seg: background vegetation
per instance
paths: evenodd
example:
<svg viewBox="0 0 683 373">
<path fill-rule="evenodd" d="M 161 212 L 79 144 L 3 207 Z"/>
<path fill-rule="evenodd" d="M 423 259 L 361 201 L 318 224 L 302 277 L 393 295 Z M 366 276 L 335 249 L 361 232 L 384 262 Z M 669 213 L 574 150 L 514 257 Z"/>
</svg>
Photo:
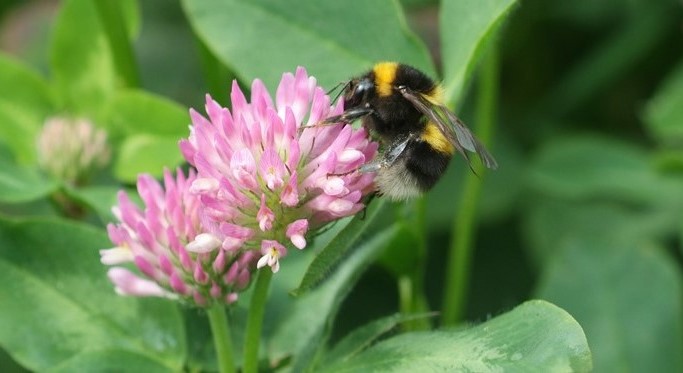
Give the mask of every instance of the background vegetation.
<svg viewBox="0 0 683 373">
<path fill-rule="evenodd" d="M 299 370 L 317 360 L 333 371 L 343 362 L 357 366 L 382 360 L 382 349 L 364 349 L 399 323 L 405 332 L 482 322 L 516 308 L 491 323 L 516 326 L 487 346 L 528 348 L 514 343 L 537 334 L 543 327 L 567 338 L 547 345 L 554 355 L 569 359 L 560 365 L 535 357 L 510 355 L 493 365 L 523 371 L 541 366 L 590 370 L 590 353 L 594 371 L 683 371 L 681 260 L 683 236 L 683 5 L 676 0 L 484 1 L 335 1 L 311 2 L 188 0 L 173 2 L 157 0 L 112 2 L 62 1 L 8 1 L 0 5 L 0 289 L 0 367 L 7 371 L 116 367 L 119 360 L 145 370 L 213 370 L 215 363 L 206 321 L 200 313 L 156 300 L 123 299 L 114 295 L 96 250 L 111 245 L 103 232 L 117 188 L 130 187 L 139 171 L 160 175 L 162 168 L 181 163 L 176 140 L 187 135 L 187 107 L 202 108 L 206 91 L 227 105 L 229 81 L 235 77 L 245 88 L 258 76 L 273 90 L 282 73 L 302 65 L 326 87 L 360 73 L 379 60 L 400 60 L 443 79 L 450 105 L 489 144 L 500 165 L 499 171 L 472 176 L 461 161 L 452 162 L 449 172 L 424 199 L 403 205 L 375 201 L 365 218 L 336 224 L 314 243 L 324 254 L 309 268 L 314 252 L 286 257 L 273 285 L 266 318 L 264 350 L 270 361 Z M 60 115 L 86 116 L 108 131 L 116 153 L 112 166 L 94 176 L 89 185 L 74 188 L 49 178 L 36 167 L 35 138 L 46 117 Z M 65 218 L 53 196 L 64 195 L 85 209 L 77 224 Z M 486 332 L 476 328 L 453 338 L 455 348 L 437 354 L 452 357 L 453 351 L 468 351 L 467 338 Z M 567 314 L 545 302 L 522 303 L 530 299 L 544 299 L 566 310 L 584 330 L 590 351 L 582 344 L 582 331 Z M 230 313 L 234 323 L 243 324 L 247 309 L 242 305 Z M 518 324 L 539 314 L 545 316 L 529 332 Z M 441 345 L 433 339 L 416 343 L 433 352 Z M 360 326 L 370 336 L 343 338 Z M 330 342 L 325 354 L 315 349 L 321 340 Z M 432 311 L 442 312 L 432 317 L 408 316 Z M 461 359 L 489 359 L 472 352 Z M 386 340 L 402 348 L 400 336 Z M 287 293 L 295 288 L 302 296 L 292 299 Z M 98 346 L 87 354 L 80 353 L 88 345 Z"/>
</svg>

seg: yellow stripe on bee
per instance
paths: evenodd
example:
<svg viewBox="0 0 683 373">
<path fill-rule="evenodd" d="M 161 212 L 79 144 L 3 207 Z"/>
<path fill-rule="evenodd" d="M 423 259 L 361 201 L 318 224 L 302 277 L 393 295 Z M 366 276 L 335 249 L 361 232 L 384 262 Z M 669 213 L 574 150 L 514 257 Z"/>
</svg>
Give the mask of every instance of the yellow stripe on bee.
<svg viewBox="0 0 683 373">
<path fill-rule="evenodd" d="M 393 84 L 395 80 L 398 67 L 398 63 L 392 62 L 382 62 L 375 65 L 373 69 L 374 74 L 375 78 L 375 83 L 378 95 L 382 97 L 390 96 L 393 92 Z"/>
<path fill-rule="evenodd" d="M 421 95 L 431 103 L 437 105 L 443 105 L 444 103 L 444 91 L 443 87 L 439 84 L 438 84 L 434 86 L 431 91 L 425 94 Z"/>
<path fill-rule="evenodd" d="M 433 148 L 437 151 L 441 153 L 450 154 L 454 154 L 454 147 L 451 143 L 433 122 L 429 121 L 421 135 L 421 139 L 429 144 Z"/>
</svg>

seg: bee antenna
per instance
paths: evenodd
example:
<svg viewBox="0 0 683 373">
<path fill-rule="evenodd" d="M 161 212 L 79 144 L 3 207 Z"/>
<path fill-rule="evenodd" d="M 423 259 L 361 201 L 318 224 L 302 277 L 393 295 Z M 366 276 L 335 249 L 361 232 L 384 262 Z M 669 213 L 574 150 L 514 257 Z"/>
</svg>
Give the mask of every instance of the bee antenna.
<svg viewBox="0 0 683 373">
<path fill-rule="evenodd" d="M 348 87 L 351 82 L 349 81 L 341 81 L 326 93 L 328 96 L 330 95 L 340 87 L 342 87 L 331 101 L 332 102 L 336 102 L 344 90 Z"/>
</svg>

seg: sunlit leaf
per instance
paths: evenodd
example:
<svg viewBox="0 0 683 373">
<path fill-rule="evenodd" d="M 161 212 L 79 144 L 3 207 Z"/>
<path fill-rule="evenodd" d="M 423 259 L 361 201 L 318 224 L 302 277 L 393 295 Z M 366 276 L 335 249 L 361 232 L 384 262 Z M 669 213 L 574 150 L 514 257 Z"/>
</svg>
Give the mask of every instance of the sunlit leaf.
<svg viewBox="0 0 683 373">
<path fill-rule="evenodd" d="M 107 104 L 105 116 L 105 124 L 110 132 L 116 137 L 134 134 L 148 134 L 158 136 L 174 137 L 178 140 L 189 135 L 188 127 L 190 123 L 190 117 L 187 109 L 169 99 L 140 90 L 126 90 L 115 94 Z"/>
<path fill-rule="evenodd" d="M 27 166 L 21 166 L 17 164 L 11 159 L 7 158 L 8 154 L 0 151 L 0 202 L 11 203 L 27 202 L 47 196 L 58 188 L 58 184 L 41 174 L 35 168 Z"/>
<path fill-rule="evenodd" d="M 70 373 L 75 371 L 90 372 L 109 372 L 120 371 L 124 366 L 126 371 L 133 372 L 157 373 L 172 372 L 177 371 L 152 357 L 124 350 L 112 349 L 102 349 L 104 350 L 86 351 L 59 365 L 51 368 L 49 372 Z"/>
<path fill-rule="evenodd" d="M 393 60 L 409 63 L 432 74 L 434 70 L 425 47 L 408 28 L 400 5 L 396 1 L 384 0 L 369 2 L 361 0 L 312 2 L 300 0 L 293 1 L 261 0 L 256 1 L 234 0 L 227 1 L 219 0 L 191 1 L 182 1 L 186 13 L 195 31 L 213 53 L 236 73 L 241 80 L 248 81 L 257 77 L 262 79 L 268 87 L 273 88 L 283 72 L 292 71 L 298 66 L 306 67 L 309 73 L 317 77 L 323 86 L 330 87 L 342 80 L 361 73 L 378 61 Z"/>
<path fill-rule="evenodd" d="M 0 310 L 0 344 L 20 363 L 27 368 L 40 371 L 64 365 L 73 371 L 82 371 L 93 366 L 92 355 L 104 350 L 118 350 L 137 356 L 134 360 L 152 361 L 167 370 L 178 371 L 182 367 L 186 349 L 181 319 L 175 304 L 167 300 L 128 298 L 116 295 L 106 276 L 106 268 L 99 261 L 98 249 L 110 247 L 111 243 L 102 232 L 82 225 L 58 220 L 45 219 L 19 222 L 0 220 L 0 281 L 5 285 L 0 288 L 0 297 L 3 301 Z M 84 365 L 76 365 L 81 360 Z"/>
<path fill-rule="evenodd" d="M 490 37 L 509 13 L 516 0 L 444 0 L 441 4 L 441 10 L 439 15 L 440 31 L 444 72 L 444 81 L 445 97 L 452 101 L 458 101 L 463 89 L 475 66 L 479 55 Z"/>
<path fill-rule="evenodd" d="M 97 112 L 104 102 L 120 84 L 117 79 L 112 59 L 112 54 L 99 21 L 93 1 L 67 0 L 61 3 L 61 8 L 55 23 L 50 52 L 52 76 L 58 93 L 72 115 L 85 115 L 94 120 L 98 120 Z"/>
<path fill-rule="evenodd" d="M 45 120 L 54 110 L 54 99 L 51 91 L 44 79 L 34 72 L 3 54 L 0 54 L 0 102 L 0 141 L 11 149 L 20 164 L 29 164 L 35 160 L 37 155 L 36 144 L 37 135 Z"/>
<path fill-rule="evenodd" d="M 405 315 L 397 314 L 373 321 L 352 331 L 335 345 L 329 352 L 325 354 L 325 365 L 337 361 L 347 360 L 370 346 L 378 339 L 395 329 L 401 323 L 421 318 L 429 317 L 431 315 Z"/>
<path fill-rule="evenodd" d="M 177 146 L 178 142 L 178 138 L 172 137 L 163 137 L 143 134 L 130 136 L 123 142 L 119 148 L 119 156 L 116 160 L 114 168 L 114 174 L 120 180 L 132 183 L 136 181 L 137 177 L 140 173 L 147 173 L 157 176 L 161 176 L 165 167 L 172 170 L 183 162 L 183 157 Z"/>
<path fill-rule="evenodd" d="M 99 217 L 102 222 L 109 222 L 115 220 L 111 209 L 117 202 L 117 194 L 120 188 L 112 186 L 84 186 L 86 187 L 74 188 L 70 188 L 65 191 L 69 197 L 85 205 L 93 210 Z M 136 196 L 130 196 L 132 200 L 135 200 Z"/>
<path fill-rule="evenodd" d="M 407 333 L 385 340 L 350 358 L 322 368 L 321 372 L 351 372 L 372 370 L 386 372 L 433 371 L 485 371 L 530 372 L 591 371 L 591 355 L 586 338 L 579 324 L 565 311 L 545 301 L 530 301 L 506 313 L 477 326 L 462 330 L 444 330 Z"/>
<path fill-rule="evenodd" d="M 682 307 L 683 303 L 680 271 L 674 260 L 661 252 L 658 248 L 634 243 L 609 246 L 605 243 L 579 237 L 565 243 L 561 253 L 544 272 L 536 295 L 555 303 L 569 311 L 583 327 L 593 352 L 595 371 L 635 371 L 677 372 L 683 370 L 683 340 Z"/>
</svg>

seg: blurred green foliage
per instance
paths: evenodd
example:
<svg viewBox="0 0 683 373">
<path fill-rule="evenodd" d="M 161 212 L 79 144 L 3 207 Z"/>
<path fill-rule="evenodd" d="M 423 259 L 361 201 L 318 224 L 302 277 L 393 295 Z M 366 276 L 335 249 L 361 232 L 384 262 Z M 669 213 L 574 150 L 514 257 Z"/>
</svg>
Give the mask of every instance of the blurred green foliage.
<svg viewBox="0 0 683 373">
<path fill-rule="evenodd" d="M 124 1 L 121 10 L 141 81 L 137 87 L 118 68 L 93 1 L 66 0 L 56 4 L 49 1 L 11 2 L 0 6 L 0 224 L 0 305 L 14 317 L 35 308 L 21 320 L 35 337 L 31 346 L 13 328 L 13 319 L 0 314 L 0 346 L 9 353 L 0 355 L 0 371 L 47 369 L 53 361 L 68 358 L 57 370 L 116 367 L 119 358 L 142 370 L 177 370 L 184 364 L 194 370 L 215 370 L 209 336 L 197 330 L 207 324 L 193 309 L 180 312 L 172 305 L 114 297 L 95 252 L 109 244 L 102 230 L 118 187 L 130 187 L 139 171 L 160 175 L 163 167 L 182 165 L 176 139 L 186 136 L 187 107 L 202 108 L 206 91 L 227 104 L 228 77 L 235 77 L 248 90 L 251 79 L 260 78 L 272 89 L 282 73 L 302 64 L 327 87 L 367 69 L 376 60 L 392 59 L 412 64 L 443 78 L 459 116 L 473 125 L 477 88 L 472 79 L 487 48 L 498 47 L 499 65 L 497 129 L 492 150 L 501 167 L 484 177 L 464 316 L 468 321 L 481 322 L 534 298 L 549 300 L 570 314 L 543 302 L 527 303 L 476 328 L 444 332 L 457 341 L 479 338 L 486 327 L 503 326 L 513 346 L 536 332 L 524 328 L 527 313 L 546 315 L 542 325 L 572 337 L 556 343 L 576 343 L 578 351 L 554 351 L 574 361 L 573 370 L 588 371 L 592 352 L 594 371 L 678 372 L 683 370 L 682 250 L 683 246 L 683 5 L 675 0 L 485 1 L 402 1 L 383 1 L 369 7 L 364 1 L 325 1 L 310 7 L 277 1 Z M 353 253 L 335 252 L 347 262 L 326 264 L 314 276 L 330 278 L 300 298 L 292 299 L 286 293 L 298 286 L 312 260 L 311 253 L 286 259 L 291 271 L 274 282 L 265 331 L 270 343 L 265 350 L 270 358 L 299 368 L 322 360 L 330 363 L 383 361 L 408 344 L 396 336 L 365 350 L 406 318 L 381 318 L 396 313 L 402 298 L 401 278 L 411 278 L 416 292 L 425 291 L 414 310 L 441 310 L 447 250 L 467 168 L 457 160 L 433 191 L 417 204 L 390 205 L 370 224 L 341 222 L 316 239 L 315 247 L 322 250 L 338 234 L 359 246 Z M 110 132 L 116 155 L 113 165 L 96 176 L 92 185 L 78 189 L 60 185 L 36 169 L 34 141 L 45 117 L 62 114 L 88 116 Z M 96 228 L 65 221 L 52 196 L 59 190 L 86 211 L 80 219 Z M 63 335 L 102 347 L 80 356 L 72 346 L 37 337 Z M 349 341 L 363 347 L 351 357 L 338 353 Z M 348 223 L 368 228 L 359 238 L 343 231 Z M 317 350 L 328 337 L 338 343 L 329 355 Z M 49 312 L 56 306 L 77 310 L 57 318 Z M 247 310 L 239 306 L 230 317 L 241 325 Z M 150 322 L 164 323 L 165 335 L 153 335 Z M 484 19 L 457 18 L 471 8 Z M 584 329 L 590 351 L 576 334 L 580 329 L 571 317 Z M 93 283 L 75 285 L 78 270 Z M 425 316 L 416 329 L 435 322 Z M 130 331 L 139 327 L 151 333 L 140 335 Z M 27 221 L 15 221 L 18 216 L 37 216 Z M 42 24 L 48 13 L 51 27 Z"/>
</svg>

